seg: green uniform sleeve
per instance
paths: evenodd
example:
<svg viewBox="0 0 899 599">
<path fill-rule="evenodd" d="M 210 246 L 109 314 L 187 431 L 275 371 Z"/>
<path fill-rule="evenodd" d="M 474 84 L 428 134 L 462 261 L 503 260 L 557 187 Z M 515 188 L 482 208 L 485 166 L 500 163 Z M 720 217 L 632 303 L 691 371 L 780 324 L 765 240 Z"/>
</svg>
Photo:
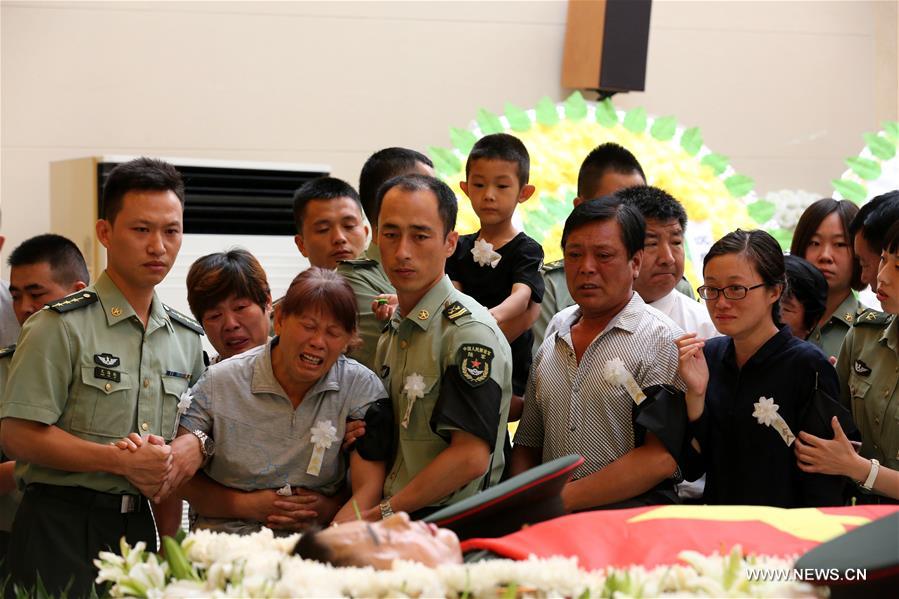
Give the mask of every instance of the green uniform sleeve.
<svg viewBox="0 0 899 599">
<path fill-rule="evenodd" d="M 10 365 L 9 377 L 0 408 L 0 418 L 10 417 L 39 422 L 45 424 L 55 424 L 65 409 L 72 377 L 73 354 L 65 321 L 57 314 L 49 310 L 43 310 L 30 317 L 23 328 L 15 354 Z"/>
<path fill-rule="evenodd" d="M 839 401 L 845 408 L 851 410 L 851 394 L 849 386 L 849 381 L 852 365 L 854 349 L 853 351 L 856 331 L 853 327 L 847 334 L 843 341 L 835 367 L 839 381 Z M 854 419 L 858 422 L 858 416 L 853 414 Z"/>
</svg>

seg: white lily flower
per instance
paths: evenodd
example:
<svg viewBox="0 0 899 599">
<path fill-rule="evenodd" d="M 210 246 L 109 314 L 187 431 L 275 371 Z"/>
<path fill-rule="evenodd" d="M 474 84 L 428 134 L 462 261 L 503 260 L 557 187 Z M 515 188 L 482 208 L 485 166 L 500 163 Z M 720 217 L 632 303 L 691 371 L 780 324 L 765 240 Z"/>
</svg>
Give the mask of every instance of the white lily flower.
<svg viewBox="0 0 899 599">
<path fill-rule="evenodd" d="M 489 266 L 494 269 L 499 263 L 502 257 L 499 253 L 495 251 L 492 244 L 482 239 L 477 239 L 471 251 L 475 262 L 481 266 Z"/>
</svg>

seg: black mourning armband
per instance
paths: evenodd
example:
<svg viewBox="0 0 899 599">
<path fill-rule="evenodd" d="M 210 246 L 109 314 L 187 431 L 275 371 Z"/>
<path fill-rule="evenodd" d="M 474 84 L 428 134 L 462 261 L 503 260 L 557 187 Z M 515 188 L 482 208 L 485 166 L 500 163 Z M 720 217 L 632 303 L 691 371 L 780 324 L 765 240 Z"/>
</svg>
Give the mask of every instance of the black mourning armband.
<svg viewBox="0 0 899 599">
<path fill-rule="evenodd" d="M 490 377 L 474 385 L 470 381 L 471 377 L 463 378 L 459 366 L 453 365 L 444 372 L 438 398 L 431 416 L 430 423 L 431 430 L 449 443 L 450 437 L 449 431 L 441 431 L 439 427 L 447 427 L 464 431 L 484 440 L 493 451 L 496 443 L 500 419 L 500 409 L 502 397 L 502 388 Z"/>
<path fill-rule="evenodd" d="M 688 421 L 684 393 L 673 386 L 661 384 L 644 389 L 646 399 L 638 405 L 634 402 L 632 411 L 635 447 L 639 447 L 645 443 L 646 432 L 650 432 L 658 438 L 677 463 L 680 473 L 690 481 L 696 466 L 689 463 L 691 455 L 690 440 L 692 436 L 688 434 Z"/>
<path fill-rule="evenodd" d="M 372 403 L 364 415 L 365 427 L 365 434 L 356 441 L 355 447 L 361 457 L 369 461 L 389 461 L 393 454 L 393 433 L 394 420 L 392 404 L 390 398 L 381 398 Z"/>
</svg>

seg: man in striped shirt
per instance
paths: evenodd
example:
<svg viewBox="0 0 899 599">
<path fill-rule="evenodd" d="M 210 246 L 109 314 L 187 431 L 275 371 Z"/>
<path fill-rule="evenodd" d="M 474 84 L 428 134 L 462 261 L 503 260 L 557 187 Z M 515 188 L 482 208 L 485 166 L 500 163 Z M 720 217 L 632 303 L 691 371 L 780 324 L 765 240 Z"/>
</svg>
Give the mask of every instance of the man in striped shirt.
<svg viewBox="0 0 899 599">
<path fill-rule="evenodd" d="M 646 305 L 632 287 L 639 273 L 643 254 L 645 223 L 639 212 L 614 196 L 578 205 L 565 223 L 562 240 L 568 289 L 577 304 L 556 314 L 547 330 L 547 335 L 534 360 L 524 400 L 524 412 L 515 437 L 511 466 L 515 474 L 541 463 L 575 452 L 586 458 L 561 493 L 566 509 L 573 511 L 605 506 L 623 507 L 676 501 L 672 480 L 678 470 L 675 460 L 655 435 L 648 432 L 644 443 L 635 448 L 631 409 L 635 399 L 625 385 L 610 383 L 603 374 L 609 361 L 619 358 L 640 389 L 659 384 L 671 384 L 684 388 L 677 375 L 678 353 L 673 340 L 683 333 L 679 327 L 660 312 Z"/>
</svg>

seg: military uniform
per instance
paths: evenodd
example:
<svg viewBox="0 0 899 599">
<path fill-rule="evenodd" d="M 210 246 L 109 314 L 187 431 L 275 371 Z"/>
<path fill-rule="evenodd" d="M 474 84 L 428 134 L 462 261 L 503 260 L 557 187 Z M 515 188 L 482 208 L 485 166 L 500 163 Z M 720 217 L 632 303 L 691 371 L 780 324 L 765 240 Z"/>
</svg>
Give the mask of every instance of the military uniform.
<svg viewBox="0 0 899 599">
<path fill-rule="evenodd" d="M 114 282 L 104 272 L 96 284 L 50 304 L 27 320 L 11 365 L 6 392 L 0 403 L 0 416 L 53 425 L 84 440 L 105 445 L 132 433 L 159 435 L 170 441 L 176 433 L 179 396 L 204 372 L 200 336 L 202 329 L 196 322 L 172 310 L 153 297 L 146 329 Z M 12 545 L 22 549 L 11 556 L 10 568 L 16 580 L 30 586 L 38 572 L 51 593 L 58 592 L 74 576 L 71 596 L 89 592 L 96 572 L 91 562 L 105 545 L 116 546 L 121 535 L 133 543 L 144 539 L 151 548 L 155 546 L 155 529 L 147 501 L 126 478 L 106 472 L 71 472 L 18 461 L 15 474 L 26 492 L 12 528 Z"/>
<path fill-rule="evenodd" d="M 854 325 L 845 338 L 836 366 L 840 381 L 840 400 L 847 408 L 851 408 L 854 420 L 861 433 L 862 441 L 861 455 L 867 458 L 875 458 L 883 465 L 892 469 L 899 469 L 899 377 L 899 325 L 895 316 L 867 309 L 856 320 Z"/>
<path fill-rule="evenodd" d="M 822 326 L 816 326 L 809 335 L 808 341 L 820 347 L 827 357 L 835 357 L 839 355 L 841 346 L 845 337 L 855 322 L 860 313 L 867 309 L 858 300 L 854 293 L 850 292 L 849 296 L 841 303 L 826 323 Z"/>
<path fill-rule="evenodd" d="M 543 265 L 541 271 L 545 288 L 538 318 L 532 327 L 534 339 L 533 352 L 536 353 L 545 338 L 546 329 L 553 318 L 557 313 L 575 303 L 569 292 L 565 275 L 563 259 Z"/>
<path fill-rule="evenodd" d="M 487 310 L 468 296 L 454 288 L 448 277 L 444 276 L 406 316 L 397 310 L 380 338 L 376 355 L 377 372 L 384 381 L 393 404 L 396 455 L 384 485 L 384 496 L 389 498 L 402 489 L 449 445 L 451 432 L 461 430 L 482 438 L 492 449 L 491 463 L 487 475 L 478 478 L 428 507 L 435 508 L 459 501 L 499 481 L 504 467 L 503 447 L 511 392 L 511 350 L 504 336 Z"/>
<path fill-rule="evenodd" d="M 0 560 L 4 560 L 0 567 L 0 576 L 5 576 L 7 568 L 5 563 L 8 552 L 9 537 L 14 516 L 20 502 L 22 494 L 21 490 L 15 489 L 9 493 L 0 496 Z M 2 397 L 8 375 L 9 367 L 16 345 L 11 345 L 0 350 L 0 397 Z M 0 462 L 8 461 L 0 450 Z"/>
<path fill-rule="evenodd" d="M 356 295 L 358 316 L 358 332 L 363 344 L 348 355 L 376 372 L 375 361 L 375 354 L 379 338 L 385 323 L 375 317 L 371 305 L 375 297 L 382 294 L 395 294 L 396 292 L 386 275 L 381 264 L 380 252 L 377 244 L 371 244 L 362 259 L 343 261 L 338 264 L 337 270 L 348 282 Z"/>
</svg>

